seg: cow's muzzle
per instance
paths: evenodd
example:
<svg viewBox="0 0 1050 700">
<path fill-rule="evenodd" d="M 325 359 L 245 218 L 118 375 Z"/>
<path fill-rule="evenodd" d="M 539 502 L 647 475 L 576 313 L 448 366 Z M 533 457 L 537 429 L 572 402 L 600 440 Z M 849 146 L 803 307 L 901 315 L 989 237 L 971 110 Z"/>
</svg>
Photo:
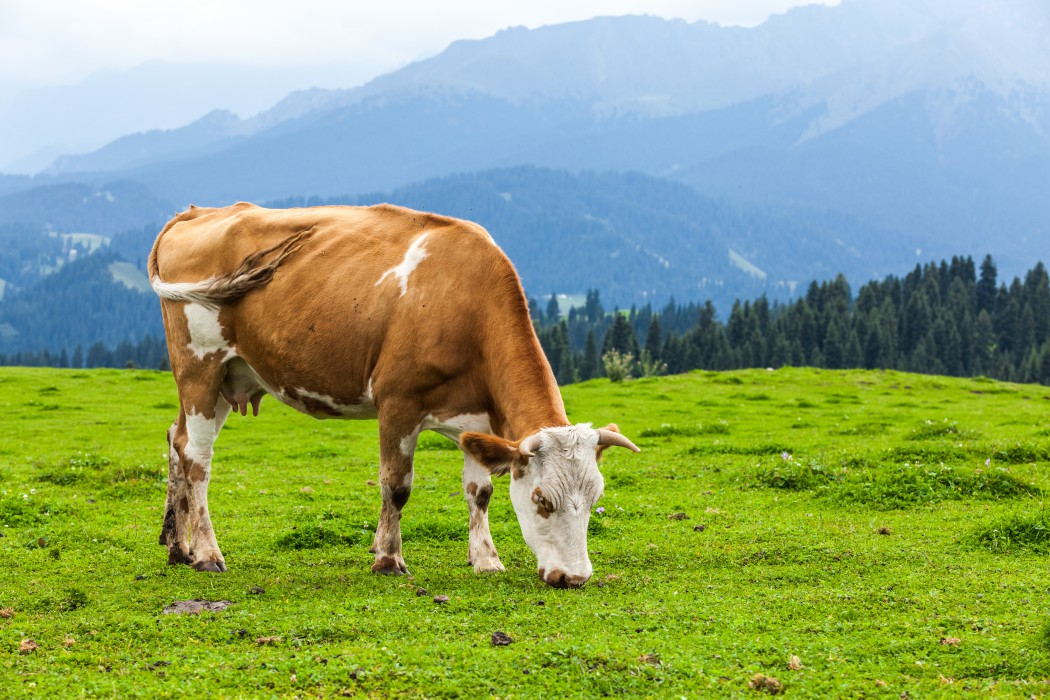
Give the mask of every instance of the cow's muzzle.
<svg viewBox="0 0 1050 700">
<path fill-rule="evenodd" d="M 542 567 L 539 571 L 539 575 L 542 580 L 549 585 L 555 588 L 580 588 L 589 580 L 590 576 L 567 574 L 559 569 L 555 569 L 548 573 Z"/>
</svg>

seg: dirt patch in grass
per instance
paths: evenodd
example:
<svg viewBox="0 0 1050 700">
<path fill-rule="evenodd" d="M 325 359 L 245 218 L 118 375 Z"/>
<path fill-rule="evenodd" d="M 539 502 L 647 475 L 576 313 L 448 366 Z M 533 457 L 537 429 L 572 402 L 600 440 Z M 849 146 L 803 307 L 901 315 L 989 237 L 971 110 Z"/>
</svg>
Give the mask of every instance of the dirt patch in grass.
<svg viewBox="0 0 1050 700">
<path fill-rule="evenodd" d="M 233 604 L 230 600 L 211 601 L 196 599 L 192 600 L 176 601 L 163 609 L 163 614 L 186 614 L 195 615 L 205 612 L 215 612 L 223 610 Z"/>
</svg>

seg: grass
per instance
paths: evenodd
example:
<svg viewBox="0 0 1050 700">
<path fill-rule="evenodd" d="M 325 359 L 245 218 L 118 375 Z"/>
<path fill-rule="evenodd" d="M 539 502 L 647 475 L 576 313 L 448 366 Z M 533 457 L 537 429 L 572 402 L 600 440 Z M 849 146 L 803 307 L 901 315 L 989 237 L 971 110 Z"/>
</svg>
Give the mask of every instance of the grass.
<svg viewBox="0 0 1050 700">
<path fill-rule="evenodd" d="M 594 578 L 583 590 L 553 590 L 540 583 L 500 479 L 490 509 L 493 535 L 508 571 L 478 577 L 466 563 L 467 515 L 460 484 L 461 459 L 440 438 L 427 436 L 418 451 L 415 487 L 402 522 L 409 577 L 374 577 L 368 550 L 378 509 L 376 424 L 313 421 L 266 399 L 258 419 L 233 416 L 217 442 L 209 505 L 229 571 L 217 576 L 169 566 L 156 540 L 163 515 L 166 430 L 175 414 L 171 375 L 139 371 L 67 371 L 3 368 L 0 377 L 0 685 L 4 697 L 170 697 L 204 693 L 217 697 L 407 696 L 412 697 L 760 697 L 775 685 L 752 682 L 757 675 L 774 678 L 791 697 L 1030 697 L 1050 693 L 1050 626 L 1046 557 L 1050 552 L 1050 512 L 1044 504 L 1050 463 L 1049 388 L 888 372 L 845 372 L 792 369 L 693 374 L 612 384 L 601 379 L 564 389 L 571 419 L 618 424 L 644 451 L 609 450 L 602 464 L 607 489 L 589 529 Z M 165 615 L 164 607 L 189 598 L 232 602 L 228 608 L 195 616 Z M 494 632 L 510 635 L 511 645 L 493 645 Z"/>
</svg>

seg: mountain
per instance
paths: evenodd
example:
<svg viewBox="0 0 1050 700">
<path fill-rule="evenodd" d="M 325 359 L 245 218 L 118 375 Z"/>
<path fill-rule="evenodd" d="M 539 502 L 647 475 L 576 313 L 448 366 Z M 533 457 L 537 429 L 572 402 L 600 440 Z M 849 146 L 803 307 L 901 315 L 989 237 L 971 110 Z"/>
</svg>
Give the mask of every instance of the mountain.
<svg viewBox="0 0 1050 700">
<path fill-rule="evenodd" d="M 517 266 L 527 292 L 538 297 L 553 292 L 574 294 L 594 287 L 610 305 L 664 304 L 669 299 L 712 299 L 725 310 L 739 297 L 750 298 L 765 294 L 783 300 L 813 279 L 830 279 L 841 271 L 858 281 L 908 269 L 917 262 L 915 237 L 900 236 L 830 212 L 793 207 L 744 207 L 705 197 L 682 184 L 633 173 L 581 173 L 522 166 L 436 178 L 384 193 L 327 197 L 293 198 L 264 203 L 272 207 L 336 204 L 362 205 L 389 202 L 473 220 L 485 226 Z M 115 236 L 111 247 L 127 259 L 141 261 L 156 235 L 156 228 L 146 228 Z M 878 253 L 861 253 L 866 241 L 876 238 L 884 243 Z"/>
<path fill-rule="evenodd" d="M 37 88 L 19 93 L 0 105 L 0 134 L 18 134 L 18 139 L 0 139 L 0 170 L 19 173 L 36 173 L 48 167 L 56 158 L 93 151 L 116 139 L 132 133 L 175 129 L 219 109 L 249 115 L 269 109 L 290 91 L 308 86 L 308 78 L 330 85 L 353 85 L 367 78 L 362 66 L 349 65 L 264 67 L 215 62 L 190 62 L 153 61 L 125 70 L 110 70 L 91 75 L 79 83 Z"/>
<path fill-rule="evenodd" d="M 1050 259 L 1050 197 L 1050 41 L 1050 10 L 1042 0 L 844 0 L 840 5 L 797 8 L 750 29 L 640 17 L 608 17 L 535 29 L 509 29 L 485 40 L 456 42 L 444 52 L 350 90 L 315 90 L 291 94 L 273 109 L 248 120 L 220 111 L 180 128 L 129 135 L 90 154 L 60 159 L 48 174 L 30 179 L 0 179 L 0 187 L 28 190 L 0 201 L 0 222 L 9 199 L 77 181 L 98 192 L 112 181 L 130 181 L 172 207 L 286 199 L 291 196 L 354 199 L 379 190 L 412 204 L 412 184 L 439 179 L 486 171 L 528 165 L 571 171 L 631 171 L 677 181 L 742 220 L 751 217 L 762 222 L 751 239 L 741 230 L 716 245 L 697 238 L 696 247 L 713 245 L 709 264 L 730 298 L 754 292 L 754 277 L 720 270 L 727 246 L 772 280 L 805 280 L 842 271 L 869 277 L 932 257 L 994 254 L 1004 275 L 1021 274 L 1037 259 Z M 671 261 L 690 258 L 670 236 L 681 209 L 723 225 L 720 212 L 683 203 L 685 197 L 653 194 L 660 207 L 645 205 L 653 236 L 639 245 Z M 543 187 L 550 211 L 563 218 L 559 230 L 577 229 L 586 203 L 563 204 L 556 187 Z M 647 295 L 685 288 L 671 271 L 645 268 L 659 280 Z M 446 187 L 444 198 L 426 198 L 429 208 L 461 215 L 455 187 Z M 645 288 L 633 282 L 616 293 L 626 302 Z M 582 243 L 607 234 L 578 228 Z M 115 218 L 96 234 L 116 235 Z M 149 224 L 143 217 L 128 217 L 127 227 Z M 825 222 L 820 237 L 810 231 L 813 221 Z M 798 264 L 796 273 L 779 270 L 781 262 Z M 577 291 L 601 285 L 579 279 Z M 776 218 L 783 237 L 768 235 Z"/>
</svg>

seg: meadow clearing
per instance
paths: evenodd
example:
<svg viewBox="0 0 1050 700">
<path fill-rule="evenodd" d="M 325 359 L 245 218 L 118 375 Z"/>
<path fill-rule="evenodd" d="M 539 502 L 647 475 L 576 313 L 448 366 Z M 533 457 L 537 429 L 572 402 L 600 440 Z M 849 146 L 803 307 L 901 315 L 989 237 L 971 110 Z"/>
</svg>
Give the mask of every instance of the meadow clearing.
<svg viewBox="0 0 1050 700">
<path fill-rule="evenodd" d="M 177 410 L 171 374 L 143 371 L 1 368 L 0 378 L 0 693 L 5 697 L 311 697 L 315 696 L 524 697 L 758 697 L 777 690 L 791 697 L 876 697 L 1041 696 L 1050 692 L 1049 515 L 1043 502 L 1050 485 L 1050 387 L 889 372 L 795 369 L 706 372 L 618 383 L 596 380 L 562 389 L 571 420 L 617 423 L 644 451 L 609 450 L 601 464 L 607 487 L 589 528 L 594 577 L 580 590 L 552 590 L 537 578 L 534 558 L 522 540 L 503 479 L 497 480 L 490 510 L 492 535 L 508 571 L 477 576 L 467 564 L 467 510 L 461 493 L 459 452 L 443 437 L 424 435 L 417 453 L 415 486 L 402 523 L 409 577 L 373 576 L 368 549 L 379 509 L 376 423 L 312 420 L 266 398 L 259 418 L 231 416 L 217 443 L 210 493 L 211 516 L 230 571 L 219 576 L 168 565 L 157 537 L 162 522 L 167 465 L 165 433 Z M 231 602 L 228 608 L 198 615 L 164 614 L 164 607 L 189 598 Z"/>
</svg>

